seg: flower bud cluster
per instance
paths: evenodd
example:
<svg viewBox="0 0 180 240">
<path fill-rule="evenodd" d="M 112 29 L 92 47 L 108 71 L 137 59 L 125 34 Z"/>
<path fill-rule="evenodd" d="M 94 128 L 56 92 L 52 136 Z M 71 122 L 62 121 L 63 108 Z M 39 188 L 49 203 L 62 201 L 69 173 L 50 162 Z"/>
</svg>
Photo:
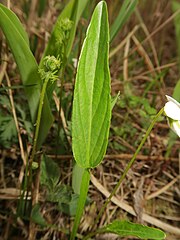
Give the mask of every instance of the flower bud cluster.
<svg viewBox="0 0 180 240">
<path fill-rule="evenodd" d="M 42 79 L 44 80 L 47 79 L 51 80 L 53 82 L 58 79 L 58 73 L 61 67 L 61 62 L 58 57 L 57 59 L 55 56 L 46 56 L 43 60 L 43 68 L 40 68 L 39 71 L 40 74 Z"/>
</svg>

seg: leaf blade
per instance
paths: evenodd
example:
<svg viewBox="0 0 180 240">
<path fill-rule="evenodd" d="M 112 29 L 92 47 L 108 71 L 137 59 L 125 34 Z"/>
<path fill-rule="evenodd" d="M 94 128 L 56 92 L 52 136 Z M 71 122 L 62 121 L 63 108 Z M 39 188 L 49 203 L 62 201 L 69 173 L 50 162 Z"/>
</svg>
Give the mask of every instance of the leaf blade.
<svg viewBox="0 0 180 240">
<path fill-rule="evenodd" d="M 118 15 L 110 29 L 110 42 L 114 39 L 118 32 L 123 26 L 126 22 L 133 12 L 138 2 L 138 0 L 124 0 L 123 4 Z"/>
<path fill-rule="evenodd" d="M 108 225 L 104 227 L 102 232 L 109 232 L 114 233 L 120 236 L 133 236 L 137 237 L 141 239 L 151 239 L 160 240 L 165 239 L 166 236 L 164 232 L 158 229 L 153 228 L 140 224 L 132 223 L 127 221 L 123 221 L 115 220 L 115 221 Z"/>
<path fill-rule="evenodd" d="M 27 39 L 27 35 L 22 26 L 19 20 L 15 14 L 10 10 L 1 4 L 0 5 L 0 26 L 7 40 L 13 54 L 16 62 L 19 69 L 23 84 L 25 87 L 25 91 L 27 98 L 31 115 L 32 122 L 34 124 L 36 120 L 37 110 L 39 103 L 42 82 L 38 72 L 38 66 L 36 61 L 29 47 L 29 44 Z M 42 114 L 40 132 L 38 140 L 38 148 L 40 147 L 46 136 L 53 121 L 53 117 L 51 111 L 47 97 L 45 97 Z"/>
<path fill-rule="evenodd" d="M 73 104 L 72 125 L 73 153 L 78 164 L 82 167 L 89 168 L 97 166 L 101 161 L 105 153 L 108 141 L 111 113 L 110 83 L 110 76 L 108 64 L 109 37 L 108 24 L 107 7 L 104 1 L 102 1 L 97 6 L 93 14 L 90 25 L 89 25 L 84 43 L 82 49 L 79 61 L 76 79 Z"/>
</svg>

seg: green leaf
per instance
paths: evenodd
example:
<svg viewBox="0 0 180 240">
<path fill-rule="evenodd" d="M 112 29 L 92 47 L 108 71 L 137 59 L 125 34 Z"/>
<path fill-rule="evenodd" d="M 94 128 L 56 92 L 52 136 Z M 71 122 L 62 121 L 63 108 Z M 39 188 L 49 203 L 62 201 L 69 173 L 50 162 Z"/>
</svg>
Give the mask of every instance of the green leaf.
<svg viewBox="0 0 180 240">
<path fill-rule="evenodd" d="M 49 187 L 49 189 L 54 189 L 59 181 L 60 175 L 59 167 L 58 167 L 57 163 L 56 163 L 50 158 L 45 155 L 44 154 L 42 159 L 41 166 L 41 173 L 40 178 L 41 184 L 43 184 Z"/>
<path fill-rule="evenodd" d="M 6 18 L 10 19 L 10 22 L 11 20 L 18 30 L 19 33 L 28 46 L 29 46 L 29 41 L 28 36 L 23 27 L 22 26 L 22 25 L 17 16 L 7 8 L 4 5 L 0 4 L 0 14 L 3 14 L 3 12 L 6 16 Z M 7 26 L 8 28 L 8 25 Z"/>
<path fill-rule="evenodd" d="M 1 115 L 0 118 L 0 138 L 1 144 L 2 144 L 7 147 L 8 147 L 12 144 L 14 137 L 16 140 L 17 136 L 17 132 L 15 124 L 13 117 L 9 116 L 5 116 L 7 117 Z"/>
<path fill-rule="evenodd" d="M 32 210 L 31 213 L 31 217 L 32 221 L 36 223 L 37 224 L 38 224 L 43 227 L 46 227 L 47 225 L 46 221 L 45 220 L 41 214 L 40 210 L 40 206 L 41 205 L 38 204 L 34 205 Z"/>
<path fill-rule="evenodd" d="M 179 103 L 180 101 L 180 80 L 178 80 L 174 89 L 173 93 L 172 97 L 173 95 L 173 99 L 174 97 Z"/>
<path fill-rule="evenodd" d="M 164 232 L 158 229 L 152 228 L 144 225 L 132 223 L 127 221 L 121 221 L 115 220 L 115 221 L 110 224 L 109 224 L 99 231 L 104 232 L 108 232 L 116 234 L 122 237 L 128 236 L 132 236 L 137 237 L 141 239 L 151 239 L 160 240 L 165 239 L 166 236 Z"/>
<path fill-rule="evenodd" d="M 118 100 L 120 96 L 120 92 L 118 92 L 118 94 L 114 97 L 111 99 L 111 109 L 112 111 L 114 107 Z"/>
<path fill-rule="evenodd" d="M 70 0 L 69 2 L 59 16 L 55 24 L 49 40 L 43 56 L 44 57 L 48 55 L 53 55 L 57 57 L 57 56 L 61 54 L 57 49 L 56 44 L 57 41 L 60 33 L 59 32 L 59 28 L 61 23 L 63 19 L 68 19 L 72 21 L 73 23 L 73 25 L 70 31 L 69 37 L 67 42 L 66 43 L 66 57 L 67 59 L 71 50 L 74 39 L 77 24 L 83 11 L 89 0 Z"/>
<path fill-rule="evenodd" d="M 75 194 L 72 194 L 71 197 L 72 198 L 68 201 L 70 202 L 64 203 L 60 201 L 58 203 L 58 209 L 63 212 L 71 216 L 75 216 L 77 207 L 78 199 L 79 199 L 79 195 Z"/>
<path fill-rule="evenodd" d="M 102 0 L 97 6 L 93 14 L 82 48 L 77 71 L 73 102 L 72 125 L 72 141 L 73 153 L 76 161 L 82 168 L 91 168 L 97 166 L 102 160 L 107 148 L 109 131 L 110 126 L 111 112 L 110 82 L 110 76 L 108 62 L 109 38 L 109 31 L 107 9 L 106 3 Z"/>
<path fill-rule="evenodd" d="M 42 82 L 38 73 L 38 66 L 36 61 L 29 47 L 29 43 L 27 37 L 27 35 L 24 30 L 19 20 L 15 14 L 0 3 L 0 26 L 7 40 L 19 69 L 22 80 L 24 86 L 32 86 L 30 87 L 25 87 L 25 90 L 28 102 L 32 120 L 34 124 L 36 120 L 37 108 L 38 108 L 41 89 Z M 44 103 L 42 115 L 42 120 L 39 139 L 38 138 L 38 143 L 39 147 L 45 138 L 50 127 L 52 123 L 53 119 L 47 98 L 46 96 Z"/>
<path fill-rule="evenodd" d="M 43 55 L 43 57 L 40 63 L 40 67 L 42 67 L 43 59 L 45 56 L 49 55 L 53 55 L 57 57 L 61 56 L 64 67 L 66 65 L 66 61 L 68 58 L 71 51 L 74 39 L 77 26 L 78 22 L 83 11 L 89 0 L 70 0 L 69 2 L 61 13 L 58 17 L 56 22 L 54 26 L 49 40 Z M 68 33 L 64 30 L 62 29 L 63 21 L 67 20 L 68 19 L 72 22 L 72 26 Z M 53 84 L 49 84 L 48 82 L 47 92 L 48 96 L 48 100 L 50 98 L 55 87 L 55 83 Z M 63 35 L 65 35 L 68 34 L 68 37 L 65 43 L 65 45 L 59 43 L 59 39 L 61 39 Z"/>
<path fill-rule="evenodd" d="M 53 189 L 54 188 L 49 188 L 49 190 L 47 196 L 47 200 L 51 202 L 67 203 L 71 200 L 72 190 L 69 186 L 65 185 L 61 185 L 59 184 Z"/>
<path fill-rule="evenodd" d="M 38 6 L 38 16 L 41 17 L 44 11 L 46 6 L 47 6 L 47 0 L 40 0 Z"/>
<path fill-rule="evenodd" d="M 80 167 L 76 162 L 73 168 L 72 177 L 72 187 L 74 191 L 76 194 L 80 194 L 80 190 L 82 179 L 83 174 L 84 172 L 84 168 Z"/>
<path fill-rule="evenodd" d="M 123 4 L 120 11 L 113 24 L 111 28 L 110 29 L 110 41 L 112 41 L 117 34 L 118 32 L 123 26 L 127 21 L 128 19 L 131 15 L 135 9 L 136 6 L 138 2 L 138 0 L 124 0 Z"/>
</svg>

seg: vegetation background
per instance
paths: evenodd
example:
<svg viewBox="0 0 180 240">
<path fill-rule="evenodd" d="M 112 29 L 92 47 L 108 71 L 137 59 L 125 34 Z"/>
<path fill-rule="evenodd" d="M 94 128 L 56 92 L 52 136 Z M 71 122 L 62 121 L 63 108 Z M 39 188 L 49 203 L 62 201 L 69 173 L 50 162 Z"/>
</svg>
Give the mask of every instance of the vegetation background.
<svg viewBox="0 0 180 240">
<path fill-rule="evenodd" d="M 120 96 L 113 110 L 108 149 L 103 163 L 93 171 L 88 203 L 85 214 L 80 226 L 80 235 L 90 230 L 95 217 L 105 198 L 115 185 L 127 163 L 131 158 L 150 123 L 153 117 L 166 101 L 165 95 L 172 95 L 175 87 L 180 77 L 179 73 L 180 69 L 178 51 L 178 45 L 180 41 L 180 36 L 176 34 L 174 21 L 177 16 L 172 9 L 172 1 L 166 0 L 145 0 L 139 2 L 137 7 L 133 14 L 110 44 L 110 63 L 112 96 L 116 96 L 120 90 Z M 178 183 L 179 177 L 179 155 L 180 143 L 169 130 L 166 120 L 162 117 L 154 128 L 132 168 L 117 193 L 116 199 L 109 204 L 100 222 L 100 227 L 116 218 L 131 220 L 135 222 L 144 222 L 159 227 L 155 222 L 160 220 L 169 240 L 179 239 L 180 232 L 179 225 L 179 206 L 180 192 Z M 47 157 L 53 160 L 50 167 L 53 171 L 49 173 L 46 167 L 42 170 L 39 202 L 41 213 L 46 222 L 54 226 L 42 228 L 42 221 L 35 219 L 41 226 L 36 225 L 37 239 L 65 239 L 66 230 L 72 223 L 73 216 L 76 203 L 76 198 L 71 189 L 71 177 L 73 162 L 71 143 L 71 118 L 73 93 L 76 70 L 76 64 L 92 12 L 98 1 L 89 1 L 78 24 L 74 43 L 65 70 L 61 107 L 63 111 L 59 120 L 58 103 L 61 81 L 57 83 L 56 94 L 51 104 L 52 110 L 55 120 L 50 130 L 47 138 L 39 154 L 45 153 L 46 163 L 49 164 Z M 27 239 L 29 234 L 28 223 L 28 214 L 22 219 L 15 220 L 15 215 L 18 207 L 19 191 L 24 174 L 24 165 L 22 161 L 18 136 L 12 111 L 17 111 L 17 117 L 20 128 L 20 133 L 26 152 L 30 151 L 32 142 L 33 132 L 28 106 L 21 80 L 15 62 L 2 33 L 0 33 L 0 58 L 1 62 L 0 73 L 0 176 L 0 239 Z M 44 50 L 58 16 L 68 1 L 47 0 L 27 1 L 0 1 L 5 5 L 9 4 L 11 10 L 17 14 L 29 36 L 31 49 L 39 64 Z M 110 29 L 121 8 L 121 1 L 117 0 L 112 1 L 107 0 L 109 16 Z M 97 236 L 97 239 L 118 239 L 118 237 L 110 235 Z M 48 179 L 54 183 L 54 193 L 47 189 L 51 186 Z M 153 222 L 148 222 L 144 214 L 153 216 Z M 138 216 L 133 217 L 131 206 Z"/>
</svg>

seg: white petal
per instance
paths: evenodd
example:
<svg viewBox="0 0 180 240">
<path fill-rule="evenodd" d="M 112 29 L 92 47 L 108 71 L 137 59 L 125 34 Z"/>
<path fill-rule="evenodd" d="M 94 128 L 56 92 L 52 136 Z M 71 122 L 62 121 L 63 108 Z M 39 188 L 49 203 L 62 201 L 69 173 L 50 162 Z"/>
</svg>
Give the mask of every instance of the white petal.
<svg viewBox="0 0 180 240">
<path fill-rule="evenodd" d="M 171 101 L 170 101 L 166 103 L 164 107 L 164 111 L 167 116 L 168 117 L 174 120 L 180 120 L 180 107 L 173 102 Z"/>
<path fill-rule="evenodd" d="M 174 121 L 172 124 L 172 129 L 180 138 L 180 121 Z"/>
<path fill-rule="evenodd" d="M 180 107 L 180 103 L 178 102 L 173 98 L 167 95 L 165 95 L 168 101 L 171 102 L 175 103 L 178 107 Z"/>
</svg>

